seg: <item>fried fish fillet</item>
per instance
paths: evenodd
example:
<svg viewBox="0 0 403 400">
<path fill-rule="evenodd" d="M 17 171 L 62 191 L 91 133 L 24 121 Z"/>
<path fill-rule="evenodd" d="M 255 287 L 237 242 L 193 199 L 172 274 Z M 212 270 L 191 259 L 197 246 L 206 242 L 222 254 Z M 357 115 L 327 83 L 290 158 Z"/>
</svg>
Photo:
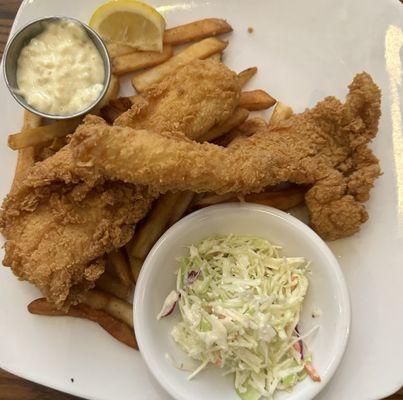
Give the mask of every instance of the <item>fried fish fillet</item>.
<svg viewBox="0 0 403 400">
<path fill-rule="evenodd" d="M 306 195 L 306 201 L 310 214 L 312 227 L 324 238 L 331 240 L 350 235 L 358 231 L 360 226 L 368 217 L 362 202 L 368 199 L 370 190 L 380 173 L 379 162 L 367 145 L 377 133 L 380 114 L 380 91 L 367 73 L 361 73 L 353 79 L 345 104 L 333 97 L 328 97 L 313 108 L 271 127 L 260 129 L 252 137 L 241 138 L 228 148 L 206 143 L 200 144 L 180 135 L 174 137 L 149 130 L 136 130 L 130 127 L 108 126 L 102 119 L 95 117 L 87 119 L 86 123 L 78 128 L 71 141 L 74 156 L 81 167 L 96 171 L 107 178 L 148 186 L 152 190 L 160 192 L 190 190 L 196 192 L 237 192 L 242 193 L 257 192 L 282 182 L 290 182 L 312 186 Z"/>
<path fill-rule="evenodd" d="M 34 165 L 28 172 L 24 180 L 4 201 L 0 219 L 0 228 L 6 239 L 4 265 L 9 266 L 18 277 L 36 284 L 49 301 L 64 308 L 79 301 L 82 292 L 94 286 L 94 282 L 104 271 L 102 257 L 105 253 L 122 246 L 130 240 L 136 222 L 144 216 L 157 192 L 141 185 L 135 185 L 107 179 L 96 171 L 77 167 L 73 161 L 70 143 L 54 155 Z M 118 119 L 115 124 L 127 124 L 137 128 L 151 128 L 156 132 L 172 131 L 165 136 L 180 136 L 184 134 L 193 137 L 206 133 L 213 125 L 225 121 L 238 104 L 240 89 L 237 76 L 222 64 L 211 61 L 197 61 L 180 69 L 177 74 L 152 87 L 142 95 L 136 97 L 133 107 Z M 179 128 L 182 133 L 175 133 Z"/>
<path fill-rule="evenodd" d="M 239 102 L 240 88 L 236 74 L 222 64 L 209 60 L 197 60 L 183 67 L 176 73 L 158 84 L 153 86 L 139 96 L 134 96 L 132 108 L 123 114 L 115 120 L 114 125 L 130 127 L 136 129 L 145 129 L 158 132 L 180 132 L 190 139 L 196 139 L 204 134 L 214 126 L 228 119 Z"/>
</svg>

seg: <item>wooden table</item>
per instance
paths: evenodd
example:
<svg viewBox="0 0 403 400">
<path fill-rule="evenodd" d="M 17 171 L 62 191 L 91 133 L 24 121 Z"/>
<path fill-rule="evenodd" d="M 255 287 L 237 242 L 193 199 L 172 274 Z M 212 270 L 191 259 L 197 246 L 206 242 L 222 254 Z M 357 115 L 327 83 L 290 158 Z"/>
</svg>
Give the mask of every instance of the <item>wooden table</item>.
<svg viewBox="0 0 403 400">
<path fill-rule="evenodd" d="M 35 384 L 12 375 L 0 369 L 0 400 L 74 400 L 79 398 L 61 393 L 51 389 Z M 8 35 L 14 20 L 14 18 L 21 2 L 21 0 L 0 0 L 0 58 L 1 58 Z M 403 389 L 394 395 L 388 398 L 388 400 L 403 400 Z"/>
</svg>

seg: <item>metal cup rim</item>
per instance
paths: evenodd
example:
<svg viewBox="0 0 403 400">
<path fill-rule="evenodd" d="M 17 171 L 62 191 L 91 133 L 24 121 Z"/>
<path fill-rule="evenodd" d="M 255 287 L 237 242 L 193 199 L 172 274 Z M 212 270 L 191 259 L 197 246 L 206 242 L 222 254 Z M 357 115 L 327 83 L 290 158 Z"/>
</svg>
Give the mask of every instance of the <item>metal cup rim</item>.
<svg viewBox="0 0 403 400">
<path fill-rule="evenodd" d="M 99 104 L 107 92 L 111 77 L 111 65 L 109 55 L 106 47 L 100 36 L 91 28 L 86 24 L 79 20 L 73 17 L 59 16 L 47 16 L 29 22 L 24 25 L 15 32 L 8 41 L 4 50 L 2 64 L 3 74 L 6 85 L 14 99 L 24 108 L 32 113 L 45 118 L 57 120 L 71 119 L 86 114 Z M 102 90 L 95 101 L 85 108 L 73 114 L 63 115 L 59 115 L 49 114 L 38 110 L 29 105 L 25 100 L 19 96 L 17 96 L 10 84 L 6 67 L 9 50 L 13 43 L 23 31 L 32 25 L 47 21 L 48 20 L 71 20 L 81 25 L 87 33 L 90 39 L 95 45 L 102 58 L 105 74 L 104 85 Z"/>
</svg>

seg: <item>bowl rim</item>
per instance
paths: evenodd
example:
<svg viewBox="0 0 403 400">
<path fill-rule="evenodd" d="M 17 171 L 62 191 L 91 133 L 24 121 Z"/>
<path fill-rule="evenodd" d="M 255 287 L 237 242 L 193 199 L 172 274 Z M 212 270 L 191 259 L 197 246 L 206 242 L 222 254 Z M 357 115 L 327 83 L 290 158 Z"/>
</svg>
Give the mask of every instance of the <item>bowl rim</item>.
<svg viewBox="0 0 403 400">
<path fill-rule="evenodd" d="M 154 268 L 148 267 L 156 253 L 166 240 L 182 229 L 194 219 L 201 215 L 208 219 L 209 214 L 222 213 L 232 209 L 247 209 L 276 217 L 293 226 L 303 233 L 308 239 L 315 242 L 319 250 L 323 252 L 328 262 L 332 265 L 331 270 L 337 283 L 337 288 L 340 293 L 341 317 L 342 330 L 338 336 L 337 346 L 326 370 L 326 375 L 319 385 L 313 387 L 307 394 L 312 398 L 322 391 L 334 375 L 344 355 L 348 342 L 351 325 L 351 305 L 349 293 L 343 272 L 335 256 L 322 238 L 307 225 L 289 213 L 264 205 L 249 203 L 226 203 L 210 206 L 196 211 L 184 217 L 169 228 L 155 244 L 148 254 L 141 269 L 134 294 L 133 303 L 133 317 L 136 337 L 140 353 L 152 375 L 167 392 L 177 400 L 189 400 L 191 397 L 184 397 L 159 369 L 158 359 L 151 357 L 147 350 L 145 343 L 149 341 L 146 333 L 143 329 L 143 319 L 142 304 L 145 299 L 151 272 Z M 295 397 L 291 391 L 287 400 L 291 400 Z"/>
<path fill-rule="evenodd" d="M 2 64 L 3 76 L 7 87 L 13 98 L 25 109 L 41 117 L 56 120 L 62 120 L 75 118 L 83 115 L 89 112 L 101 102 L 107 91 L 111 80 L 112 70 L 109 54 L 105 44 L 97 32 L 90 27 L 85 23 L 76 18 L 67 16 L 47 16 L 32 20 L 25 24 L 10 36 L 6 44 L 3 54 Z M 64 115 L 50 114 L 38 110 L 33 107 L 16 95 L 9 81 L 6 65 L 10 47 L 13 43 L 24 30 L 35 24 L 48 21 L 49 20 L 69 20 L 77 23 L 84 28 L 89 38 L 94 44 L 102 59 L 105 75 L 102 90 L 95 101 L 85 108 L 73 114 Z"/>
</svg>

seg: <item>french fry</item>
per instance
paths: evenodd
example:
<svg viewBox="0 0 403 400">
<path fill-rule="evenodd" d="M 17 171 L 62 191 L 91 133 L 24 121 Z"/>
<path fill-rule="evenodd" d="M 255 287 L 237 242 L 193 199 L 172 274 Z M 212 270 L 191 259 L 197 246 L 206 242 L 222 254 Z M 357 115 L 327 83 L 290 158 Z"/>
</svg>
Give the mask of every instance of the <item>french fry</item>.
<svg viewBox="0 0 403 400">
<path fill-rule="evenodd" d="M 172 46 L 168 44 L 169 45 L 164 45 L 162 52 L 148 51 L 138 51 L 123 55 L 115 57 L 112 61 L 112 69 L 114 74 L 119 75 L 154 66 L 162 63 L 167 60 L 171 57 L 173 53 Z"/>
<path fill-rule="evenodd" d="M 180 198 L 182 193 L 168 193 L 159 197 L 155 202 L 152 209 L 146 217 L 142 224 L 135 233 L 134 237 L 132 239 L 126 246 L 127 251 L 134 280 L 137 281 L 141 266 L 149 251 L 167 227 L 171 218 L 171 211 Z"/>
<path fill-rule="evenodd" d="M 73 132 L 82 121 L 82 117 L 76 117 L 78 118 L 64 120 L 60 120 L 45 126 L 40 126 L 29 129 L 23 130 L 19 133 L 9 135 L 8 142 L 9 147 L 14 150 L 21 149 L 45 143 L 55 138 L 67 136 L 66 135 Z"/>
<path fill-rule="evenodd" d="M 218 204 L 226 202 L 235 202 L 237 201 L 236 196 L 232 193 L 226 193 L 221 195 L 213 194 L 206 194 L 202 197 L 197 200 L 193 205 L 194 208 L 201 208 L 216 204 Z"/>
<path fill-rule="evenodd" d="M 172 225 L 182 218 L 182 217 L 185 213 L 190 205 L 194 197 L 194 193 L 189 191 L 185 191 L 187 192 L 181 192 L 179 197 L 175 205 L 171 210 L 170 217 L 168 223 L 168 227 Z M 164 232 L 162 231 L 159 236 L 158 239 Z"/>
<path fill-rule="evenodd" d="M 244 108 L 250 111 L 255 111 L 260 110 L 267 109 L 273 106 L 277 101 L 266 92 L 262 90 L 258 89 L 259 90 L 246 91 L 242 92 L 240 97 L 239 106 Z"/>
<path fill-rule="evenodd" d="M 133 77 L 132 82 L 135 89 L 139 92 L 144 90 L 151 85 L 162 80 L 163 78 L 172 73 L 180 67 L 187 64 L 196 59 L 204 59 L 216 53 L 220 53 L 226 48 L 227 44 L 226 42 L 211 37 L 191 45 L 184 50 L 170 58 L 169 60 L 151 69 L 141 73 Z"/>
<path fill-rule="evenodd" d="M 271 206 L 283 210 L 288 210 L 304 202 L 306 188 L 302 187 L 294 187 L 280 190 L 270 191 L 270 190 L 257 194 L 249 194 L 243 197 L 246 202 L 248 202 Z M 228 193 L 223 195 L 210 194 L 206 195 L 193 205 L 196 208 L 200 208 L 216 204 L 227 202 L 236 202 L 240 200 L 235 194 Z"/>
<path fill-rule="evenodd" d="M 227 120 L 222 123 L 215 126 L 209 131 L 201 137 L 201 138 L 197 140 L 201 142 L 206 141 L 212 141 L 218 138 L 236 127 L 241 124 L 247 119 L 249 115 L 249 111 L 243 108 L 238 107 L 234 112 Z"/>
<path fill-rule="evenodd" d="M 138 277 L 139 277 L 140 271 L 144 262 L 145 258 L 141 258 L 137 257 L 133 254 L 134 255 L 130 255 L 129 256 L 131 271 L 132 269 L 132 274 L 135 281 L 137 281 Z M 128 246 L 127 251 L 129 255 L 129 248 L 130 249 Z M 164 231 L 162 228 L 162 232 Z M 134 239 L 133 242 L 134 244 Z"/>
<path fill-rule="evenodd" d="M 123 249 L 117 249 L 108 254 L 108 262 L 110 267 L 117 278 L 119 278 L 122 283 L 130 288 L 133 284 L 131 275 L 130 268 L 126 260 L 125 254 L 123 253 Z"/>
<path fill-rule="evenodd" d="M 132 53 L 136 51 L 136 49 L 130 46 L 115 42 L 110 42 L 106 44 L 106 47 L 110 58 L 113 59 L 113 58 Z"/>
<path fill-rule="evenodd" d="M 38 126 L 42 123 L 42 118 L 39 116 L 30 112 L 31 111 L 25 110 L 24 109 L 23 122 L 23 130 L 28 129 L 34 128 Z"/>
<path fill-rule="evenodd" d="M 163 42 L 166 44 L 177 45 L 186 43 L 192 41 L 194 41 L 224 33 L 231 32 L 232 28 L 224 19 L 208 18 L 206 19 L 198 20 L 190 23 L 178 26 L 165 30 Z"/>
<path fill-rule="evenodd" d="M 124 322 L 133 328 L 133 309 L 132 305 L 110 294 L 97 290 L 92 290 L 85 293 L 82 303 L 83 303 L 97 310 L 102 310 L 106 312 L 112 316 Z"/>
<path fill-rule="evenodd" d="M 119 320 L 102 310 L 96 310 L 84 304 L 79 304 L 71 307 L 67 312 L 57 309 L 54 305 L 49 303 L 45 298 L 40 298 L 31 302 L 27 307 L 28 311 L 33 314 L 48 316 L 67 316 L 87 319 L 97 323 L 111 335 L 116 339 L 134 349 L 138 349 L 135 336 L 132 328 L 125 323 Z"/>
<path fill-rule="evenodd" d="M 105 273 L 101 275 L 99 279 L 97 279 L 96 283 L 96 287 L 102 290 L 123 300 L 127 300 L 132 288 L 132 284 L 128 285 L 121 282 L 121 280 L 115 277 L 110 274 L 105 272 Z"/>
<path fill-rule="evenodd" d="M 247 69 L 242 71 L 238 74 L 238 77 L 239 83 L 241 87 L 245 86 L 248 81 L 255 75 L 258 69 L 256 68 L 258 67 L 251 67 Z"/>
<path fill-rule="evenodd" d="M 129 252 L 129 258 L 133 250 L 136 255 L 142 258 L 145 258 L 154 243 L 154 239 L 159 233 L 163 229 L 168 225 L 170 218 L 170 211 L 175 205 L 181 193 L 167 193 L 167 194 L 160 196 L 156 201 L 151 211 L 147 216 L 146 219 L 148 223 L 144 223 L 135 234 L 136 240 L 135 246 Z"/>
<path fill-rule="evenodd" d="M 27 147 L 19 150 L 18 155 L 13 182 L 11 188 L 11 192 L 13 191 L 18 183 L 22 178 L 25 174 L 28 169 L 34 164 L 34 155 L 35 151 L 34 147 Z M 25 110 L 24 113 L 23 126 L 22 131 L 25 132 L 33 130 L 31 129 L 36 129 L 40 126 L 42 122 L 42 118 L 30 112 Z M 30 137 L 30 134 L 25 136 Z"/>
<path fill-rule="evenodd" d="M 283 103 L 282 103 L 278 101 L 274 109 L 269 121 L 269 124 L 273 124 L 278 123 L 278 122 L 289 118 L 293 113 L 293 112 L 292 108 Z"/>
<path fill-rule="evenodd" d="M 168 193 L 161 196 L 156 201 L 143 223 L 139 228 L 130 242 L 126 246 L 133 277 L 137 280 L 143 263 L 148 253 L 167 228 L 175 223 L 183 216 L 193 200 L 194 193 L 188 192 Z"/>
</svg>

